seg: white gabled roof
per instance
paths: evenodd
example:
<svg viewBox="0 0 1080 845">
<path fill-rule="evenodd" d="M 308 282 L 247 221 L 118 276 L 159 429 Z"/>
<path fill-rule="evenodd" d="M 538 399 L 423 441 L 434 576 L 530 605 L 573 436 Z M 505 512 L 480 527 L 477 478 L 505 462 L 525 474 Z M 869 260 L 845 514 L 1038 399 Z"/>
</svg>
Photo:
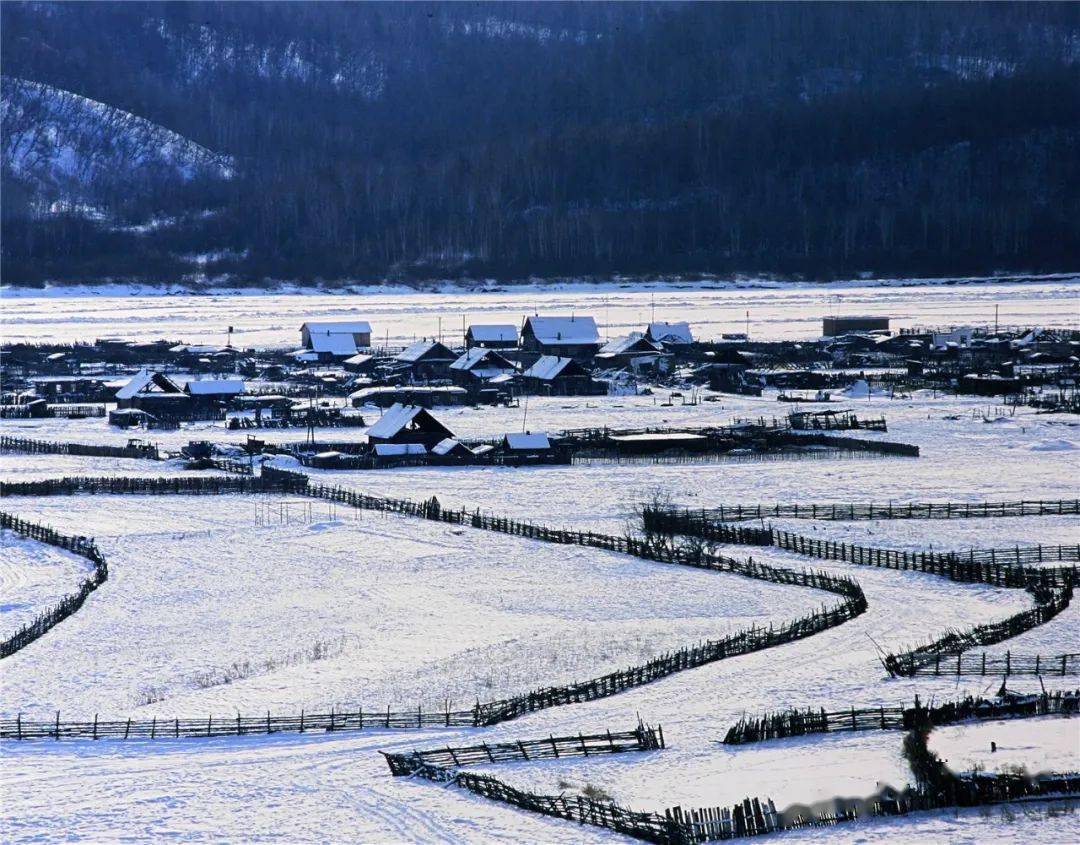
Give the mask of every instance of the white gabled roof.
<svg viewBox="0 0 1080 845">
<path fill-rule="evenodd" d="M 334 334 L 339 333 L 351 334 L 372 332 L 369 321 L 357 320 L 351 321 L 309 321 L 304 323 L 301 328 L 305 328 L 312 334 L 317 332 Z"/>
<path fill-rule="evenodd" d="M 654 343 L 643 336 L 639 334 L 632 334 L 627 336 L 616 338 L 610 341 L 599 350 L 599 355 L 613 355 L 622 354 L 632 350 L 634 345 L 643 342 L 652 352 L 661 352 Z"/>
<path fill-rule="evenodd" d="M 446 349 L 439 341 L 433 340 L 421 340 L 413 343 L 395 357 L 397 361 L 408 362 L 414 362 L 418 361 L 426 354 L 433 349 L 440 346 Z"/>
<path fill-rule="evenodd" d="M 483 361 L 489 355 L 493 359 L 487 366 L 491 369 L 502 371 L 509 368 L 500 364 L 500 359 L 505 360 L 496 350 L 476 347 L 468 350 L 450 365 L 450 369 L 468 371 Z"/>
<path fill-rule="evenodd" d="M 542 356 L 528 369 L 523 374 L 524 377 L 530 377 L 545 380 L 549 380 L 558 376 L 573 360 L 572 358 L 566 358 L 555 356 Z"/>
<path fill-rule="evenodd" d="M 473 324 L 469 326 L 468 332 L 474 340 L 485 342 L 516 342 L 518 336 L 516 326 L 507 324 Z"/>
<path fill-rule="evenodd" d="M 243 393 L 245 389 L 245 385 L 243 379 L 206 379 L 195 381 L 189 381 L 186 385 L 186 389 L 189 394 L 194 395 L 228 394 L 233 395 Z"/>
<path fill-rule="evenodd" d="M 647 334 L 653 340 L 658 342 L 679 343 L 692 343 L 693 339 L 689 323 L 685 321 L 671 323 L 667 322 L 654 322 L 649 324 Z"/>
<path fill-rule="evenodd" d="M 457 447 L 467 448 L 457 440 L 453 438 L 445 438 L 433 447 L 430 452 L 437 455 L 446 455 L 453 451 Z"/>
<path fill-rule="evenodd" d="M 325 333 L 321 331 L 310 333 L 310 350 L 317 353 L 327 353 L 337 356 L 351 356 L 357 354 L 357 346 L 351 333 Z"/>
<path fill-rule="evenodd" d="M 550 448 L 550 442 L 546 433 L 518 432 L 520 433 L 506 433 L 505 438 L 508 447 L 513 450 L 525 450 L 546 449 Z"/>
<path fill-rule="evenodd" d="M 594 320 L 591 316 L 576 316 L 528 317 L 526 321 L 538 341 L 546 345 L 598 344 L 600 340 L 598 330 Z"/>
<path fill-rule="evenodd" d="M 133 397 L 151 382 L 152 377 L 150 373 L 144 369 L 137 374 L 128 382 L 116 392 L 116 399 L 129 399 Z"/>
</svg>

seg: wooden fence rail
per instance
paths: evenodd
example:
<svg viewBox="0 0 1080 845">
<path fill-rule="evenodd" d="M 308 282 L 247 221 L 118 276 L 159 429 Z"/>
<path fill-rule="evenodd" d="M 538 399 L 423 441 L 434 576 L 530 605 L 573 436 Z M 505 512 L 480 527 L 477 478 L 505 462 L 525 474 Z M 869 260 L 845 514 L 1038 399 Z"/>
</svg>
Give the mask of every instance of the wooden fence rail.
<svg viewBox="0 0 1080 845">
<path fill-rule="evenodd" d="M 723 505 L 704 511 L 711 517 L 721 522 L 773 518 L 851 521 L 885 519 L 933 519 L 988 518 L 1080 514 L 1080 499 L 1061 499 L 1001 502 L 890 503 L 886 504 L 830 503 L 755 505 Z"/>
<path fill-rule="evenodd" d="M 925 729 L 969 721 L 981 721 L 1049 715 L 1073 715 L 1080 711 L 1080 691 L 1059 690 L 1054 692 L 1011 698 L 967 698 L 934 706 L 922 706 L 917 698 L 913 707 L 881 706 L 828 711 L 823 708 L 794 709 L 742 718 L 728 730 L 723 744 L 742 744 L 800 735 L 845 731 Z"/>
<path fill-rule="evenodd" d="M 10 656 L 39 638 L 62 621 L 78 611 L 92 592 L 108 579 L 108 568 L 106 560 L 90 537 L 64 535 L 46 526 L 23 520 L 12 514 L 0 511 L 0 528 L 5 528 L 38 541 L 64 549 L 87 559 L 92 565 L 91 573 L 79 586 L 75 592 L 64 597 L 53 607 L 41 614 L 0 643 L 0 659 Z"/>
<path fill-rule="evenodd" d="M 643 510 L 643 525 L 647 533 L 694 536 L 720 543 L 777 547 L 787 551 L 827 560 L 837 560 L 853 564 L 934 574 L 959 582 L 984 583 L 999 587 L 1025 588 L 1035 583 L 1062 586 L 1078 582 L 1078 567 L 1031 568 L 1038 565 L 1061 562 L 1080 562 L 1080 545 L 1038 546 L 944 552 L 885 549 L 832 541 L 767 527 L 763 528 L 721 522 L 713 518 L 714 511 L 688 511 L 646 506 Z"/>
<path fill-rule="evenodd" d="M 0 451 L 5 451 L 36 454 L 63 454 L 84 456 L 130 458 L 157 460 L 161 459 L 158 447 L 154 444 L 119 446 L 44 441 L 0 435 Z"/>
<path fill-rule="evenodd" d="M 651 750 L 664 748 L 662 728 L 653 728 L 640 725 L 634 730 L 559 737 L 550 736 L 543 739 L 477 745 L 473 746 L 436 748 L 405 753 L 383 753 L 393 776 L 411 775 L 431 767 L 439 768 L 492 763 L 586 756 Z"/>
</svg>

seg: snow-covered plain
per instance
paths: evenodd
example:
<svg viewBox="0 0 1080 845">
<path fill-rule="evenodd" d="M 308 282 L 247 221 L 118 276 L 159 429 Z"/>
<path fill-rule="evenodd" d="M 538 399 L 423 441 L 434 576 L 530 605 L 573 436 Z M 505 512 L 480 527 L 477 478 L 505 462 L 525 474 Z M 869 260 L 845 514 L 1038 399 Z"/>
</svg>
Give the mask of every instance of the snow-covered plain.
<svg viewBox="0 0 1080 845">
<path fill-rule="evenodd" d="M 377 287 L 358 294 L 272 294 L 146 295 L 146 291 L 124 288 L 72 297 L 62 288 L 44 292 L 27 289 L 4 291 L 19 315 L 5 327 L 6 341 L 84 341 L 115 336 L 140 340 L 167 339 L 198 343 L 225 343 L 227 327 L 234 326 L 233 342 L 241 346 L 299 343 L 299 327 L 305 320 L 360 318 L 372 322 L 373 343 L 399 345 L 441 333 L 447 341 L 460 343 L 467 323 L 520 323 L 529 314 L 588 314 L 594 316 L 604 336 L 613 337 L 644 328 L 652 320 L 690 320 L 696 337 L 710 340 L 725 332 L 746 332 L 759 339 L 803 339 L 820 335 L 822 315 L 871 313 L 892 316 L 894 329 L 907 325 L 993 324 L 996 305 L 1001 324 L 1077 327 L 1080 316 L 1076 303 L 1080 276 L 1066 275 L 1021 283 L 974 280 L 970 283 L 926 284 L 919 282 L 820 284 L 772 284 L 760 282 L 664 283 L 649 287 L 631 284 L 508 287 L 486 291 L 421 292 Z"/>
<path fill-rule="evenodd" d="M 836 600 L 824 593 L 651 563 L 590 549 L 559 547 L 474 530 L 336 507 L 251 496 L 81 497 L 7 498 L 0 507 L 65 531 L 94 535 L 110 562 L 110 578 L 79 613 L 0 666 L 0 713 L 44 717 L 235 715 L 345 707 L 462 706 L 637 663 L 654 653 L 748 626 L 789 619 Z M 758 794 L 783 806 L 837 795 L 867 796 L 885 782 L 902 787 L 910 778 L 896 733 L 840 734 L 731 748 L 718 743 L 739 715 L 784 707 L 897 704 L 994 692 L 1001 678 L 888 680 L 877 652 L 908 646 L 948 629 L 996 620 L 1031 606 L 1027 593 L 804 558 L 774 549 L 727 547 L 725 554 L 851 575 L 865 589 L 870 610 L 850 623 L 787 646 L 709 665 L 603 700 L 535 713 L 489 729 L 153 742 L 3 743 L 4 841 L 47 841 L 64 831 L 88 841 L 149 840 L 319 842 L 615 842 L 616 834 L 530 815 L 432 783 L 390 778 L 378 752 L 626 728 L 642 720 L 663 726 L 668 749 L 643 754 L 518 764 L 491 769 L 501 778 L 547 792 L 576 792 L 592 784 L 633 808 L 717 806 Z M 587 466 L 354 472 L 309 471 L 315 478 L 377 494 L 423 498 L 551 524 L 618 533 L 637 529 L 636 509 L 655 494 L 695 508 L 729 503 L 1047 499 L 1077 496 L 1080 430 L 1074 417 L 1025 413 L 985 423 L 989 402 L 918 394 L 910 398 L 871 397 L 836 406 L 888 417 L 889 433 L 860 435 L 919 444 L 921 458 L 859 458 L 666 464 L 597 462 Z M 665 407 L 660 396 L 529 400 L 528 408 L 438 409 L 435 414 L 462 437 L 589 426 L 694 425 L 785 413 L 769 394 Z M 915 816 L 783 835 L 784 842 L 1073 842 L 1078 816 L 1065 803 Z M 1078 542 L 1075 517 L 783 525 L 801 533 L 894 548 L 956 549 Z M 14 332 L 90 335 L 173 336 L 173 325 L 130 299 L 117 302 L 30 301 Z M 956 301 L 972 320 L 1005 287 L 1045 317 L 1076 321 L 1060 302 L 1076 288 L 1057 282 L 1032 286 L 866 290 L 875 303 L 907 302 L 918 322 L 956 322 Z M 951 760 L 972 758 L 991 739 L 1022 751 L 1032 767 L 1080 768 L 1074 728 L 1029 733 L 1018 723 L 934 735 Z M 3 454 L 0 477 L 15 480 L 72 475 L 180 473 L 175 462 Z M 267 315 L 253 337 L 291 341 L 300 317 L 337 315 L 354 307 L 347 297 L 327 297 L 333 309 L 316 313 L 318 297 L 297 298 L 283 310 L 230 302 L 211 319 L 241 324 L 227 309 Z M 28 574 L 66 555 L 2 536 L 3 602 L 40 603 Z M 123 443 L 127 437 L 98 420 L 2 421 L 2 433 L 81 442 Z M 1079 650 L 1075 607 L 1052 622 L 991 649 L 1049 653 Z M 801 308 L 801 335 L 815 334 L 821 293 L 746 291 L 776 309 L 778 325 Z M 196 438 L 241 443 L 249 433 L 206 424 L 148 436 L 172 450 Z M 211 297 L 154 301 L 189 327 L 208 319 Z M 657 291 L 657 318 L 685 316 L 705 294 Z M 512 308 L 505 296 L 490 295 L 491 312 L 468 313 L 485 321 Z M 649 306 L 641 297 L 619 305 L 628 324 Z M 402 321 L 433 320 L 435 299 L 422 304 Z M 362 429 L 318 431 L 327 440 L 362 439 Z M 734 304 L 717 293 L 716 332 Z M 268 441 L 300 440 L 303 431 L 268 431 Z M 1036 679 L 1013 678 L 1011 689 L 1038 690 Z M 1076 685 L 1068 679 L 1045 679 L 1048 687 Z M 546 298 L 543 311 L 564 306 Z"/>
</svg>

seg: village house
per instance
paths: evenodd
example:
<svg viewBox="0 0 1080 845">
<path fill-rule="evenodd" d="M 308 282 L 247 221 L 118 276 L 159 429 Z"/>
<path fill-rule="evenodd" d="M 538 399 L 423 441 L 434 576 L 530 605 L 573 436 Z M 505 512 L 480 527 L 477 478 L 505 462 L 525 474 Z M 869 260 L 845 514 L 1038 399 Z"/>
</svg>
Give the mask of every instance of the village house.
<svg viewBox="0 0 1080 845">
<path fill-rule="evenodd" d="M 144 411 L 156 418 L 181 419 L 189 417 L 192 409 L 191 396 L 164 373 L 142 370 L 116 392 L 116 401 L 118 410 L 129 409 Z"/>
<path fill-rule="evenodd" d="M 645 335 L 646 338 L 654 343 L 669 347 L 688 346 L 694 342 L 689 322 L 681 321 L 672 323 L 668 322 L 653 322 L 648 325 Z"/>
<path fill-rule="evenodd" d="M 415 342 L 396 356 L 395 360 L 408 367 L 411 377 L 415 380 L 445 379 L 450 377 L 450 365 L 459 357 L 443 343 L 435 340 L 421 340 Z"/>
<path fill-rule="evenodd" d="M 654 368 L 659 360 L 664 354 L 662 347 L 641 334 L 632 334 L 627 336 L 613 339 L 603 346 L 595 357 L 597 366 L 603 368 L 627 368 L 636 371 L 643 368 Z"/>
<path fill-rule="evenodd" d="M 521 379 L 527 392 L 542 395 L 569 396 L 601 395 L 606 393 L 606 386 L 593 380 L 588 370 L 571 357 L 543 356 L 531 367 L 522 373 Z"/>
<path fill-rule="evenodd" d="M 521 347 L 523 351 L 540 355 L 574 359 L 580 362 L 589 362 L 600 349 L 601 343 L 597 327 L 592 316 L 562 316 L 548 317 L 532 316 L 526 318 L 521 333 Z"/>
<path fill-rule="evenodd" d="M 212 412 L 230 405 L 245 392 L 245 385 L 242 379 L 204 379 L 186 382 L 184 390 L 191 399 L 191 413 Z"/>
<path fill-rule="evenodd" d="M 335 348 L 342 348 L 347 343 L 351 345 L 350 355 L 355 354 L 359 348 L 369 348 L 371 344 L 371 327 L 369 322 L 360 320 L 350 321 L 313 321 L 305 322 L 301 327 L 301 346 L 306 349 L 317 351 L 314 338 L 320 336 L 341 335 L 347 337 L 348 341 L 336 341 Z"/>
<path fill-rule="evenodd" d="M 455 384 L 466 387 L 472 387 L 502 375 L 515 373 L 516 368 L 514 364 L 494 349 L 479 347 L 472 347 L 451 364 L 449 370 L 451 379 Z"/>
<path fill-rule="evenodd" d="M 453 432 L 440 422 L 427 410 L 419 406 L 395 404 L 373 425 L 367 431 L 368 441 L 376 448 L 381 444 L 420 444 L 427 450 L 446 439 L 455 437 Z"/>
<path fill-rule="evenodd" d="M 465 337 L 466 349 L 472 349 L 478 347 L 493 349 L 515 349 L 518 344 L 518 332 L 516 326 L 509 324 L 473 324 L 468 327 Z"/>
</svg>

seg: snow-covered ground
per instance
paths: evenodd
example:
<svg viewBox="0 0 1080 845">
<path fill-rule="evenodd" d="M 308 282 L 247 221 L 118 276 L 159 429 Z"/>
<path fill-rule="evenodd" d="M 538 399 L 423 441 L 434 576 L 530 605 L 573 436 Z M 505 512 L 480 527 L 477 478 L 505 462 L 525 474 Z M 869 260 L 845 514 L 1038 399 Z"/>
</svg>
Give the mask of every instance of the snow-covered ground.
<svg viewBox="0 0 1080 845">
<path fill-rule="evenodd" d="M 1007 720 L 956 725 L 935 730 L 930 737 L 929 746 L 953 771 L 972 771 L 1005 772 L 1023 769 L 1030 773 L 1075 771 L 1080 740 L 1080 719 L 1048 716 L 1029 720 Z"/>
<path fill-rule="evenodd" d="M 0 637 L 8 637 L 52 606 L 65 595 L 74 592 L 78 586 L 90 573 L 91 565 L 86 559 L 58 548 L 40 543 L 5 529 L 0 529 Z"/>
<path fill-rule="evenodd" d="M 7 498 L 0 507 L 67 532 L 94 535 L 110 562 L 110 579 L 76 615 L 0 666 L 0 713 L 49 716 L 254 714 L 353 706 L 461 706 L 638 663 L 653 653 L 744 627 L 792 618 L 836 599 L 824 593 L 645 562 L 592 549 L 552 546 L 476 530 L 313 503 L 250 496 L 164 497 Z M 892 704 L 992 693 L 1001 678 L 887 679 L 877 652 L 909 646 L 945 630 L 993 621 L 1031 606 L 1027 593 L 806 558 L 772 549 L 727 547 L 725 554 L 851 575 L 864 587 L 870 610 L 851 622 L 803 641 L 696 669 L 610 698 L 531 714 L 490 729 L 197 741 L 3 744 L 4 839 L 32 842 L 69 830 L 90 841 L 183 837 L 194 841 L 549 842 L 623 841 L 593 828 L 540 818 L 426 782 L 390 778 L 378 751 L 525 738 L 662 723 L 668 748 L 661 752 L 499 766 L 498 776 L 545 792 L 576 791 L 591 783 L 632 808 L 718 806 L 752 795 L 771 796 L 779 806 L 841 795 L 867 796 L 885 782 L 902 787 L 909 779 L 897 732 L 803 738 L 729 748 L 718 743 L 739 715 L 784 707 Z M 1023 413 L 989 424 L 981 420 L 988 403 L 920 394 L 910 399 L 873 398 L 850 405 L 863 415 L 887 415 L 890 432 L 863 436 L 916 443 L 923 457 L 661 464 L 597 462 L 590 466 L 310 473 L 317 478 L 376 494 L 428 498 L 546 523 L 619 533 L 634 528 L 636 508 L 656 492 L 688 506 L 764 502 L 1005 500 L 1075 497 L 1080 443 L 1075 417 Z M 784 841 L 903 842 L 1071 841 L 1078 816 L 1040 805 L 879 821 L 783 836 Z M 1076 517 L 785 524 L 814 536 L 895 548 L 959 549 L 1078 542 Z M 665 407 L 651 397 L 530 400 L 524 425 L 532 431 L 588 426 L 695 425 L 784 412 L 774 398 L 723 397 L 718 403 Z M 15 479 L 72 475 L 180 473 L 173 463 L 63 456 L 0 454 L 0 477 Z M 967 759 L 994 738 L 1038 764 L 1044 752 L 1055 768 L 1080 768 L 1075 733 L 1030 732 L 1019 722 L 983 734 L 972 728 L 945 757 Z M 128 437 L 98 420 L 2 421 L 0 432 L 47 439 L 121 443 Z M 523 408 L 439 409 L 435 414 L 463 437 L 522 429 Z M 992 648 L 1033 653 L 1076 651 L 1077 610 L 1070 608 L 1053 622 Z M 54 553 L 18 543 L 3 552 L 4 601 L 38 602 L 20 580 Z M 248 434 L 205 425 L 149 436 L 172 449 L 195 438 L 242 442 Z M 361 438 L 363 430 L 320 431 L 324 439 Z M 1037 679 L 1013 678 L 1011 689 L 1038 690 Z M 302 432 L 272 431 L 267 440 L 302 440 Z M 1075 686 L 1075 678 L 1047 679 L 1047 687 Z M 955 739 L 944 731 L 933 736 L 935 750 Z"/>
<path fill-rule="evenodd" d="M 870 282 L 828 285 L 719 282 L 712 284 L 660 284 L 648 287 L 633 284 L 533 286 L 474 292 L 449 287 L 446 293 L 429 293 L 376 287 L 357 294 L 272 294 L 249 296 L 226 292 L 204 295 L 147 295 L 146 290 L 121 288 L 69 297 L 62 288 L 48 291 L 7 290 L 4 297 L 18 294 L 18 319 L 5 326 L 7 341 L 84 341 L 113 336 L 142 340 L 165 338 L 195 343 L 224 343 L 228 325 L 234 327 L 233 343 L 243 346 L 299 343 L 299 326 L 307 320 L 359 318 L 372 322 L 373 342 L 399 345 L 441 333 L 445 341 L 460 343 L 467 323 L 520 323 L 533 313 L 593 315 L 605 337 L 643 330 L 653 320 L 690 320 L 696 337 L 710 340 L 725 332 L 747 332 L 756 339 L 803 339 L 820 336 L 822 315 L 871 313 L 892 316 L 894 329 L 908 325 L 992 324 L 997 306 L 1001 324 L 1077 327 L 1080 314 L 1075 306 L 1080 276 L 1066 275 L 1019 283 L 982 281 L 976 284 L 926 284 L 919 280 L 897 281 L 887 285 Z"/>
</svg>

